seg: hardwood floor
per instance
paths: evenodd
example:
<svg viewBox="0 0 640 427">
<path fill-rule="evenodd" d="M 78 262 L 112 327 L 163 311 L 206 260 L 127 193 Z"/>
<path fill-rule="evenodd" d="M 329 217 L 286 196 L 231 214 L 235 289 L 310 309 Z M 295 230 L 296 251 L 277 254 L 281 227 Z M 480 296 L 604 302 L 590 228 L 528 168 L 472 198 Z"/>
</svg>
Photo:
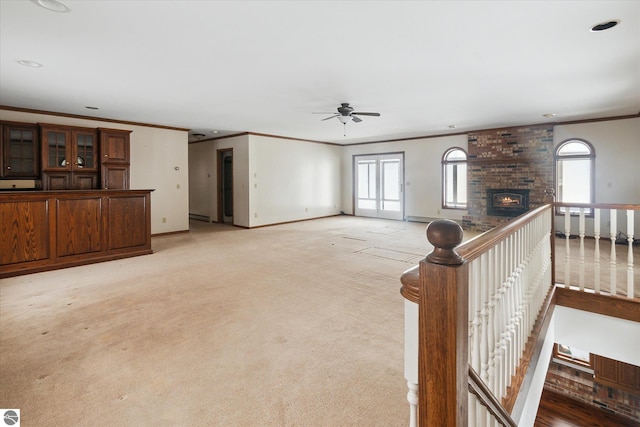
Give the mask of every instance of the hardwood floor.
<svg viewBox="0 0 640 427">
<path fill-rule="evenodd" d="M 543 393 L 535 423 L 535 427 L 640 427 L 640 422 L 635 422 L 629 419 L 566 397 L 562 395 L 546 390 Z"/>
</svg>

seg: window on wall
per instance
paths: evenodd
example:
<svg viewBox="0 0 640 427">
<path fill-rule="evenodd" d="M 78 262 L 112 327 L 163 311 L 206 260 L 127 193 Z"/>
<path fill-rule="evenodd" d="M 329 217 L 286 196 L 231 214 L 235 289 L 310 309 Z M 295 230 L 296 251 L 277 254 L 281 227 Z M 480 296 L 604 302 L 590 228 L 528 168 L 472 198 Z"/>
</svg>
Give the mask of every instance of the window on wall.
<svg viewBox="0 0 640 427">
<path fill-rule="evenodd" d="M 589 352 L 565 345 L 554 343 L 553 357 L 566 363 L 579 366 L 585 368 L 592 368 L 591 360 L 591 356 Z"/>
<path fill-rule="evenodd" d="M 445 152 L 442 162 L 443 167 L 443 208 L 463 209 L 467 209 L 467 156 L 465 151 L 460 148 L 452 148 Z"/>
<path fill-rule="evenodd" d="M 594 178 L 595 152 L 592 146 L 588 142 L 577 139 L 572 139 L 563 142 L 557 148 L 555 153 L 556 201 L 564 203 L 594 203 Z M 569 212 L 576 213 L 580 210 L 571 208 Z M 560 208 L 559 211 L 564 213 L 564 208 Z"/>
</svg>

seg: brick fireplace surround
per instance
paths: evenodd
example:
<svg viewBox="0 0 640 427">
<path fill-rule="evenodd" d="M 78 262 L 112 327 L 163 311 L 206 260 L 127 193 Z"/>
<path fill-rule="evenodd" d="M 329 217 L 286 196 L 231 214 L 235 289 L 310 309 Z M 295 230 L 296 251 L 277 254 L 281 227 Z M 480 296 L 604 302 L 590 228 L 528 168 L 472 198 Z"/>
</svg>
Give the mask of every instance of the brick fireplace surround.
<svg viewBox="0 0 640 427">
<path fill-rule="evenodd" d="M 468 139 L 468 190 L 467 194 L 468 212 L 462 219 L 462 228 L 471 230 L 485 231 L 509 221 L 509 217 L 487 215 L 487 189 L 529 189 L 529 209 L 534 209 L 544 204 L 545 190 L 553 187 L 553 125 L 542 125 L 488 130 L 469 134 Z"/>
</svg>

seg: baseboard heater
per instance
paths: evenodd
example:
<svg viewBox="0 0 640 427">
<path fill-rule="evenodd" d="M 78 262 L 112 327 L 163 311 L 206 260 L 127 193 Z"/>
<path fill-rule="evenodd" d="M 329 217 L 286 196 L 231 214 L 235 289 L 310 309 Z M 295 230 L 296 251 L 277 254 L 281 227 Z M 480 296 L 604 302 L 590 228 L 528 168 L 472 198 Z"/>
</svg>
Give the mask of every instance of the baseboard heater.
<svg viewBox="0 0 640 427">
<path fill-rule="evenodd" d="M 212 222 L 210 217 L 208 216 L 190 213 L 189 214 L 189 219 L 197 220 L 202 221 L 208 222 Z"/>
<path fill-rule="evenodd" d="M 429 223 L 441 218 L 424 217 L 418 216 L 406 216 L 406 220 L 409 222 L 414 222 Z"/>
</svg>

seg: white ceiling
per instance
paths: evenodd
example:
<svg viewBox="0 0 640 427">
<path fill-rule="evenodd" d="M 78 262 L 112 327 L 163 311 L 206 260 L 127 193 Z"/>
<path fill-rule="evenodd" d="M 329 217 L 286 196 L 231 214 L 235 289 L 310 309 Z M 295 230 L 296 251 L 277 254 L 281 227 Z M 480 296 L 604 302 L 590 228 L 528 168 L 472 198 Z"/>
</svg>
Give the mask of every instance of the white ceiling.
<svg viewBox="0 0 640 427">
<path fill-rule="evenodd" d="M 61 1 L 71 9 L 66 14 L 49 11 L 28 0 L 0 0 L 0 105 L 186 128 L 211 136 L 214 129 L 224 134 L 246 131 L 344 144 L 439 134 L 494 127 L 639 114 L 640 110 L 640 1 L 206 1 Z M 343 126 L 337 119 L 325 120 L 311 112 L 334 112 L 341 102 L 348 102 L 359 111 L 381 112 L 381 117 L 363 117 L 363 123 L 348 123 L 343 137 Z M 616 18 L 621 24 L 605 32 L 590 32 L 591 26 Z M 43 63 L 43 68 L 30 68 L 17 64 L 18 59 Z M 544 113 L 557 113 L 555 118 L 543 118 Z"/>
</svg>

